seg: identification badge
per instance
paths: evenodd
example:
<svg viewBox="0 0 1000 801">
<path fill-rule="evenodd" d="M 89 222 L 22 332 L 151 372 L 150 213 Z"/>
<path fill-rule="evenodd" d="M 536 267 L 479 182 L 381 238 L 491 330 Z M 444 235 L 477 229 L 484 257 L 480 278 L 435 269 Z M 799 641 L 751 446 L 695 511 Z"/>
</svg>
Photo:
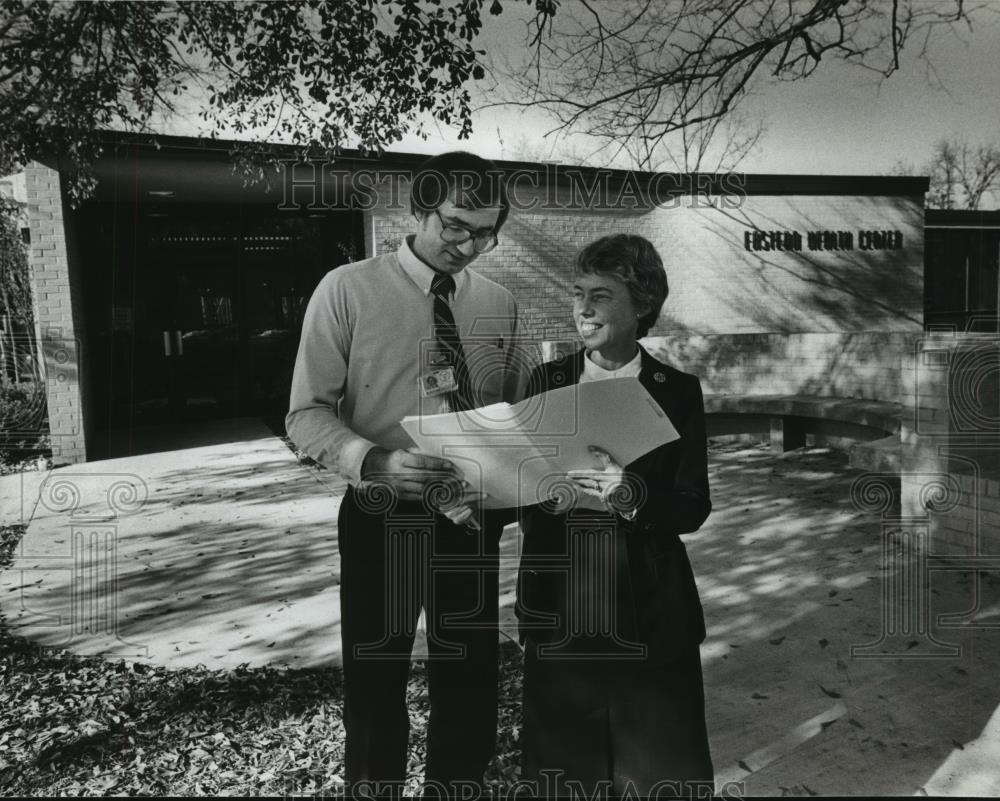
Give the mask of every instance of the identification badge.
<svg viewBox="0 0 1000 801">
<path fill-rule="evenodd" d="M 435 371 L 420 376 L 419 380 L 422 397 L 432 397 L 447 393 L 453 392 L 456 388 L 457 384 L 455 379 L 454 368 L 450 367 L 449 368 Z"/>
<path fill-rule="evenodd" d="M 452 356 L 448 350 L 436 348 L 428 351 L 428 361 L 429 367 L 442 369 L 451 364 Z"/>
</svg>

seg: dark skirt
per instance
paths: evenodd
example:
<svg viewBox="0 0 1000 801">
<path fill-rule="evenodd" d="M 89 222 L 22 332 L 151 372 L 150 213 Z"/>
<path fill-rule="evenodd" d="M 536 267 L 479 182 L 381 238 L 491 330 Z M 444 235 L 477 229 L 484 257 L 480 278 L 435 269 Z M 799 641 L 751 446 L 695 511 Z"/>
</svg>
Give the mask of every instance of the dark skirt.
<svg viewBox="0 0 1000 801">
<path fill-rule="evenodd" d="M 681 658 L 664 665 L 642 660 L 561 660 L 537 655 L 537 647 L 530 638 L 526 643 L 523 690 L 523 780 L 538 783 L 539 795 L 614 795 L 711 797 L 714 788 L 713 771 L 705 720 L 703 682 L 698 645 L 689 646 Z"/>
</svg>

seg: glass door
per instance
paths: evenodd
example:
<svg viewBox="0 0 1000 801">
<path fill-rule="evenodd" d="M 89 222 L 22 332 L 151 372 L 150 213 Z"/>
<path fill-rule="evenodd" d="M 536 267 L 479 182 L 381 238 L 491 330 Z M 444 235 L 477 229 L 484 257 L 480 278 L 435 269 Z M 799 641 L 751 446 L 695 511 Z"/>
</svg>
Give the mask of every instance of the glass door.
<svg viewBox="0 0 1000 801">
<path fill-rule="evenodd" d="M 287 411 L 288 396 L 302 319 L 308 299 L 315 285 L 319 242 L 308 218 L 297 216 L 272 216 L 244 219 L 244 231 L 240 246 L 240 267 L 245 305 L 245 396 L 249 405 L 265 416 L 278 419 Z"/>
<path fill-rule="evenodd" d="M 359 216 L 351 212 L 335 211 L 314 215 L 296 215 L 244 210 L 239 256 L 244 332 L 244 397 L 248 408 L 263 416 L 276 428 L 282 428 L 288 405 L 288 396 L 305 308 L 320 278 L 331 268 L 363 258 L 357 242 L 362 241 Z"/>
<path fill-rule="evenodd" d="M 240 309 L 238 255 L 238 231 L 232 220 L 211 221 L 171 217 L 148 217 L 146 288 L 147 319 L 143 326 L 145 343 L 139 348 L 144 362 L 137 371 L 137 385 L 141 390 L 137 405 L 148 422 L 180 422 L 230 417 L 238 414 L 240 401 Z"/>
<path fill-rule="evenodd" d="M 99 429 L 127 433 L 145 426 L 243 416 L 261 416 L 277 431 L 282 430 L 304 309 L 317 283 L 328 270 L 363 257 L 362 215 L 349 210 L 332 210 L 317 214 L 290 214 L 271 207 L 233 204 L 89 204 L 78 215 L 82 247 L 88 270 L 86 311 L 92 346 L 92 384 Z M 118 435 L 107 453 L 131 453 Z"/>
</svg>

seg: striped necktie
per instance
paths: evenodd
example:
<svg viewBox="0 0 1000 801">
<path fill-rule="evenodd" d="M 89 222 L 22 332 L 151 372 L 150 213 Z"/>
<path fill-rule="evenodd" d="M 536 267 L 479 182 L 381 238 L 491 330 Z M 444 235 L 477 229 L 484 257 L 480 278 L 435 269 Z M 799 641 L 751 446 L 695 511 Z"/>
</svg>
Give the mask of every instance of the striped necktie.
<svg viewBox="0 0 1000 801">
<path fill-rule="evenodd" d="M 455 292 L 455 282 L 452 276 L 444 273 L 436 273 L 432 281 L 431 291 L 434 296 L 434 329 L 437 342 L 449 355 L 449 363 L 454 367 L 457 389 L 450 394 L 449 403 L 452 411 L 469 410 L 476 406 L 470 383 L 468 369 L 460 337 L 448 299 Z"/>
</svg>

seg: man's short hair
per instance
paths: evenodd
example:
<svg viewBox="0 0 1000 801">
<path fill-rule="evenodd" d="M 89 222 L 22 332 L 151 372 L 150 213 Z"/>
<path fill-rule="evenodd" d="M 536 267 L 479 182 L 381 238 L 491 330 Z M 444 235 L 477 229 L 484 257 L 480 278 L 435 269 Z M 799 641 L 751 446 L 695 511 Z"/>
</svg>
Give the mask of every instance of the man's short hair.
<svg viewBox="0 0 1000 801">
<path fill-rule="evenodd" d="M 414 215 L 424 215 L 442 205 L 453 194 L 455 205 L 461 208 L 478 209 L 497 206 L 500 210 L 494 232 L 499 231 L 509 214 L 509 205 L 504 176 L 494 162 L 465 151 L 451 151 L 430 158 L 421 164 L 413 180 L 410 197 L 411 211 Z"/>
<path fill-rule="evenodd" d="M 636 307 L 645 307 L 648 311 L 639 317 L 637 334 L 639 338 L 646 336 L 658 318 L 662 307 L 669 293 L 668 281 L 661 258 L 652 243 L 642 236 L 631 234 L 617 234 L 602 237 L 588 244 L 578 253 L 575 264 L 575 275 L 599 274 L 615 277 L 626 286 Z"/>
</svg>

